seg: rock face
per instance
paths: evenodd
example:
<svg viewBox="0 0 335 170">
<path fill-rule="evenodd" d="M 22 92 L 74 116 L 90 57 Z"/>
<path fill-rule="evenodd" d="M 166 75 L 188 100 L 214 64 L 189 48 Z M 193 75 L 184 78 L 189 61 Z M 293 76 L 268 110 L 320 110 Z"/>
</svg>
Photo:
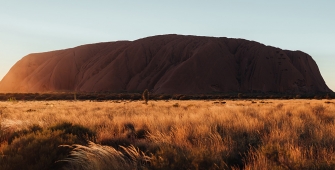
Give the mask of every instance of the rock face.
<svg viewBox="0 0 335 170">
<path fill-rule="evenodd" d="M 331 92 L 325 83 L 315 62 L 309 55 L 300 51 L 288 51 L 251 41 L 241 39 L 172 35 L 161 35 L 145 38 L 134 41 L 122 41 L 85 45 L 73 48 L 43 53 L 27 55 L 15 64 L 0 83 L 0 92 L 42 92 L 65 91 L 75 91 L 98 92 L 102 91 L 119 92 L 142 92 L 145 88 L 154 93 L 177 94 L 192 94 L 222 92 L 276 92 L 297 94 L 304 93 Z"/>
</svg>

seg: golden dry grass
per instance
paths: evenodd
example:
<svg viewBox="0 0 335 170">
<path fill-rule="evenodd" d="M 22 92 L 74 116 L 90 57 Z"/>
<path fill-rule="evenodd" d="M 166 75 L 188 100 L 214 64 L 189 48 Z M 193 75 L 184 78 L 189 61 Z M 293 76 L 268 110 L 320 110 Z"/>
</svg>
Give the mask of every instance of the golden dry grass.
<svg viewBox="0 0 335 170">
<path fill-rule="evenodd" d="M 143 101 L 114 101 L 100 102 L 78 101 L 74 102 L 64 101 L 24 102 L 0 102 L 0 107 L 2 111 L 1 126 L 3 133 L 12 133 L 36 125 L 46 128 L 59 123 L 66 122 L 82 125 L 96 132 L 96 143 L 101 145 L 92 145 L 82 147 L 110 145 L 109 149 L 120 149 L 119 145 L 127 147 L 133 145 L 142 150 L 144 157 L 150 157 L 149 169 L 237 169 L 241 168 L 248 169 L 330 169 L 335 168 L 335 100 L 244 100 L 228 101 L 224 104 L 219 101 L 171 101 L 149 101 L 148 105 L 143 104 Z M 4 141 L 0 148 L 0 152 L 7 146 Z"/>
</svg>

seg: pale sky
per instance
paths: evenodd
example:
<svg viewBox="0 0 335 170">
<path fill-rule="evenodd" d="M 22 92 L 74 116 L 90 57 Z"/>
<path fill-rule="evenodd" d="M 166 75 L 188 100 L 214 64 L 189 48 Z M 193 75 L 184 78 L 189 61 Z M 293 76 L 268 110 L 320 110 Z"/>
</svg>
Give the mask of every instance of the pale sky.
<svg viewBox="0 0 335 170">
<path fill-rule="evenodd" d="M 73 47 L 85 44 L 122 40 L 134 40 L 145 37 L 163 34 L 175 34 L 239 38 L 256 41 L 268 45 L 290 50 L 301 50 L 311 55 L 318 65 L 323 77 L 330 88 L 335 91 L 335 41 L 335 0 L 283 0 L 279 1 L 259 0 L 204 1 L 190 0 L 179 0 L 157 1 L 151 0 L 135 1 L 115 1 L 111 0 L 99 1 L 88 0 L 74 1 L 59 0 L 55 1 L 37 0 L 13 0 L 9 1 L 1 0 L 0 5 L 0 80 L 14 64 L 24 56 L 30 53 L 43 52 Z"/>
</svg>

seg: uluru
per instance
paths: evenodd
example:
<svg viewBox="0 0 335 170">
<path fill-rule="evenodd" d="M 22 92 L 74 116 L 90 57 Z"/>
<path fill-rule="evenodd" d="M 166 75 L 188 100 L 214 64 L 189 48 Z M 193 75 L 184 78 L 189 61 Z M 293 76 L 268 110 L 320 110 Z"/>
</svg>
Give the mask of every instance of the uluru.
<svg viewBox="0 0 335 170">
<path fill-rule="evenodd" d="M 17 93 L 38 92 L 60 92 L 67 91 L 90 92 L 140 92 L 148 88 L 151 93 L 162 94 L 193 94 L 237 92 L 241 93 L 258 92 L 289 93 L 293 94 L 308 93 L 324 93 L 331 92 L 321 75 L 316 63 L 310 55 L 300 51 L 291 51 L 269 46 L 253 41 L 221 37 L 208 37 L 177 35 L 160 35 L 144 38 L 133 41 L 118 41 L 84 45 L 72 48 L 48 52 L 31 54 L 24 57 L 15 64 L 0 82 L 0 92 L 13 92 Z"/>
</svg>

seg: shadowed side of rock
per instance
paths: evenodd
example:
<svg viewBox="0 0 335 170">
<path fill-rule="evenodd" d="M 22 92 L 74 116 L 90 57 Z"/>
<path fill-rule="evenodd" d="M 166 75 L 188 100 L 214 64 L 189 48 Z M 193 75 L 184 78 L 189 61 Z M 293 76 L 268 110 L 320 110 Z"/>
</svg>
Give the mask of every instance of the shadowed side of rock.
<svg viewBox="0 0 335 170">
<path fill-rule="evenodd" d="M 14 65 L 0 83 L 0 92 L 39 92 L 72 91 L 99 92 L 103 91 L 116 92 L 142 92 L 145 88 L 154 93 L 177 94 L 223 93 L 234 92 L 275 92 L 296 94 L 305 93 L 332 92 L 325 83 L 315 62 L 309 55 L 299 51 L 290 51 L 268 46 L 252 41 L 237 39 L 175 35 L 161 35 L 141 39 L 134 41 L 125 41 L 91 44 L 68 49 L 36 54 L 31 54 L 23 58 Z"/>
</svg>

